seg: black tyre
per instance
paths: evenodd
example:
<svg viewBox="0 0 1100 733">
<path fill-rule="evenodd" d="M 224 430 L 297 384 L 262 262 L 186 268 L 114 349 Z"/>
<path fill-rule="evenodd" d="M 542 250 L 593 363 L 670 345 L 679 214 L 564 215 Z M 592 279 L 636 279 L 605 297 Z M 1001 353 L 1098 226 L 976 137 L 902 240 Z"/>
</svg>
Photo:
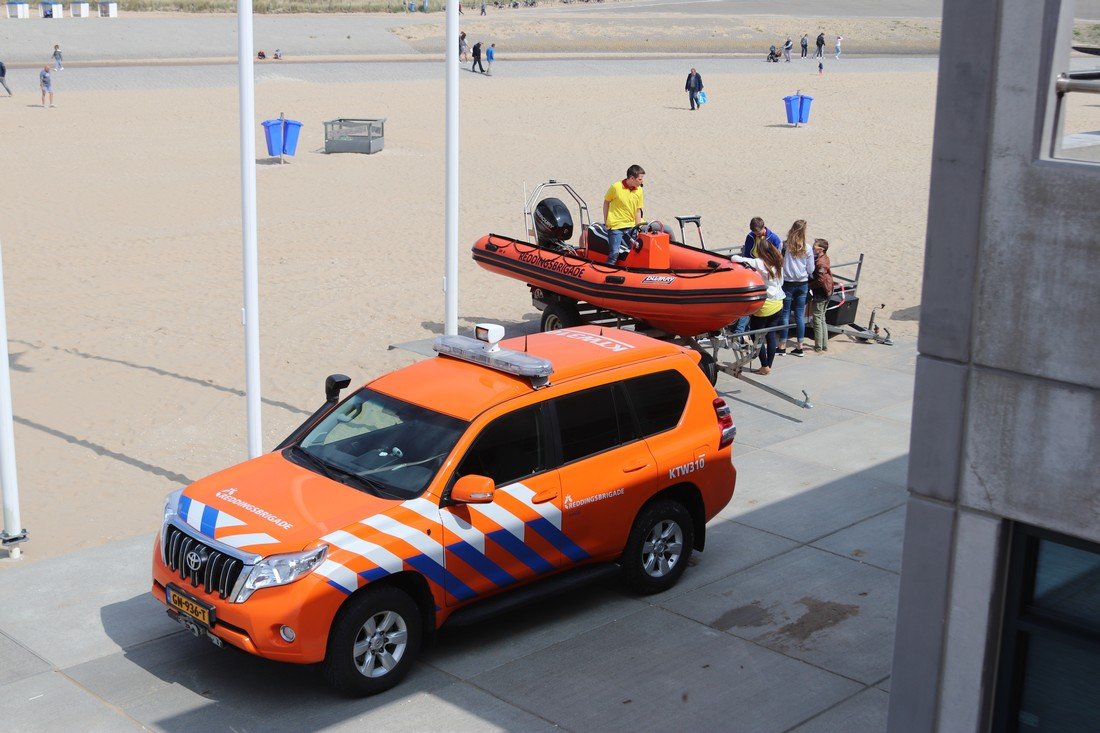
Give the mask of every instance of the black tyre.
<svg viewBox="0 0 1100 733">
<path fill-rule="evenodd" d="M 406 675 L 419 651 L 422 638 L 422 619 L 419 609 L 411 597 L 401 589 L 389 586 L 368 589 L 348 602 L 337 615 L 330 632 L 326 656 L 321 666 L 326 683 L 350 696 L 368 696 L 390 689 Z"/>
<path fill-rule="evenodd" d="M 575 304 L 559 300 L 548 303 L 543 312 L 541 322 L 541 331 L 545 332 L 580 325 L 581 321 L 580 314 Z"/>
<path fill-rule="evenodd" d="M 701 369 L 708 379 L 712 386 L 716 384 L 719 372 L 718 365 L 713 356 L 707 353 L 702 353 L 699 365 Z"/>
<path fill-rule="evenodd" d="M 643 595 L 661 592 L 672 587 L 684 572 L 693 549 L 693 524 L 691 514 L 681 503 L 671 500 L 659 500 L 644 507 L 634 522 L 621 561 L 624 579 L 631 591 Z"/>
</svg>

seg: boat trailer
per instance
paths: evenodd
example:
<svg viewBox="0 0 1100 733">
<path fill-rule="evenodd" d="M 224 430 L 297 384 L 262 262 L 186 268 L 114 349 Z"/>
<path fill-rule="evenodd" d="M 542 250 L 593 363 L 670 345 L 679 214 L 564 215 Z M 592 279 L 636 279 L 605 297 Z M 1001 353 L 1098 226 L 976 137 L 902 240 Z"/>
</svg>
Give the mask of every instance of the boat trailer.
<svg viewBox="0 0 1100 733">
<path fill-rule="evenodd" d="M 762 338 L 769 332 L 793 329 L 793 325 L 735 332 L 735 322 L 718 331 L 689 337 L 672 335 L 651 327 L 636 318 L 564 296 L 537 286 L 530 286 L 533 305 L 542 313 L 541 330 L 545 331 L 563 327 L 559 317 L 563 307 L 579 315 L 581 324 L 633 330 L 652 337 L 690 347 L 701 355 L 700 366 L 713 385 L 720 371 L 804 409 L 811 409 L 813 405 L 806 390 L 801 390 L 801 398 L 748 377 L 746 373 L 758 356 Z M 875 313 L 886 304 L 874 307 L 867 327 L 854 323 L 858 302 L 858 286 L 865 255 L 861 254 L 857 260 L 831 266 L 836 284 L 826 312 L 826 327 L 831 335 L 844 335 L 857 342 L 892 345 L 889 329 L 875 325 Z M 677 217 L 683 238 L 685 224 L 695 224 L 702 244 L 702 232 L 698 216 Z M 710 250 L 719 255 L 727 255 L 738 248 L 728 248 L 724 250 Z M 851 268 L 855 270 L 851 277 L 835 271 Z M 812 331 L 812 322 L 807 319 L 807 330 Z"/>
</svg>

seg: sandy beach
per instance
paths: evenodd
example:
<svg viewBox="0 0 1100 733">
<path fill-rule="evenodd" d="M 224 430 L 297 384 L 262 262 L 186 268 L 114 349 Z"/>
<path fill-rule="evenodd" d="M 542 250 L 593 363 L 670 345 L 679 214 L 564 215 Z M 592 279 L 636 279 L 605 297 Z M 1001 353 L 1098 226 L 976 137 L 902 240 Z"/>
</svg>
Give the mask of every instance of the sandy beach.
<svg viewBox="0 0 1100 733">
<path fill-rule="evenodd" d="M 245 426 L 237 89 L 231 69 L 75 68 L 55 73 L 56 109 L 41 108 L 30 69 L 8 73 L 17 96 L 0 100 L 6 188 L 1 225 L 22 520 L 30 534 L 23 563 L 156 530 L 164 495 L 190 481 L 245 458 Z M 881 301 L 896 339 L 916 338 L 936 82 L 934 63 L 912 72 L 872 60 L 828 63 L 823 77 L 809 61 L 777 65 L 708 59 L 513 61 L 503 51 L 491 77 L 461 72 L 460 329 L 490 319 L 517 331 L 537 328 L 537 317 L 524 284 L 482 272 L 468 257 L 468 246 L 486 231 L 521 236 L 523 188 L 551 178 L 572 182 L 597 213 L 605 187 L 634 162 L 646 167 L 647 215 L 668 220 L 678 214 L 702 214 L 707 245 L 720 246 L 742 241 L 750 217 L 759 216 L 783 235 L 794 219 L 808 219 L 810 236 L 830 239 L 834 263 L 866 256 L 860 318 Z M 439 333 L 443 317 L 444 88 L 439 64 L 285 65 L 259 76 L 256 89 L 264 447 L 271 448 L 321 402 L 325 375 L 344 371 L 358 384 L 418 357 L 386 346 Z M 386 117 L 385 151 L 374 155 L 323 155 L 323 121 L 344 116 Z M 258 122 L 281 112 L 304 123 L 298 155 L 281 166 L 265 157 Z M 798 89 L 815 98 L 811 124 L 794 130 L 783 121 L 781 97 Z M 699 67 L 712 102 L 691 113 L 682 87 L 689 66 Z M 798 365 L 811 375 L 813 356 Z"/>
</svg>

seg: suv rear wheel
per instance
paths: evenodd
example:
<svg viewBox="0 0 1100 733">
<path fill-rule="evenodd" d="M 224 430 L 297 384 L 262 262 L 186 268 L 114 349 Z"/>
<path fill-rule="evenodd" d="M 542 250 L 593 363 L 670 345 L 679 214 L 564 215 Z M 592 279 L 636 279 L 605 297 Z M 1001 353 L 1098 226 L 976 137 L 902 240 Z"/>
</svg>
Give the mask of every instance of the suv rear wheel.
<svg viewBox="0 0 1100 733">
<path fill-rule="evenodd" d="M 357 696 L 373 695 L 393 687 L 406 675 L 419 651 L 422 635 L 421 615 L 416 604 L 408 594 L 396 587 L 381 586 L 368 589 L 348 602 L 338 615 L 332 626 L 326 656 L 322 664 L 322 674 L 330 685 L 346 694 Z"/>
<path fill-rule="evenodd" d="M 621 561 L 625 581 L 632 591 L 641 594 L 651 594 L 666 590 L 674 585 L 685 570 L 693 548 L 693 522 L 689 512 L 680 502 L 665 499 L 657 501 L 644 507 L 634 522 Z"/>
</svg>

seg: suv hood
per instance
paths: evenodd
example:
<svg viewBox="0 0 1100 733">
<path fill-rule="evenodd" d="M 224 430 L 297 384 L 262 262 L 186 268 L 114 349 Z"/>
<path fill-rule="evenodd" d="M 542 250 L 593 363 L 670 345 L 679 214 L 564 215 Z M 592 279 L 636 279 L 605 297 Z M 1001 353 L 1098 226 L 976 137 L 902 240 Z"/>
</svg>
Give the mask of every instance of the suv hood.
<svg viewBox="0 0 1100 733">
<path fill-rule="evenodd" d="M 206 536 L 242 550 L 265 556 L 277 553 L 299 551 L 327 533 L 395 507 L 400 501 L 375 497 L 334 481 L 288 461 L 279 453 L 271 453 L 219 472 L 195 482 L 183 491 L 178 506 L 180 519 Z"/>
</svg>

